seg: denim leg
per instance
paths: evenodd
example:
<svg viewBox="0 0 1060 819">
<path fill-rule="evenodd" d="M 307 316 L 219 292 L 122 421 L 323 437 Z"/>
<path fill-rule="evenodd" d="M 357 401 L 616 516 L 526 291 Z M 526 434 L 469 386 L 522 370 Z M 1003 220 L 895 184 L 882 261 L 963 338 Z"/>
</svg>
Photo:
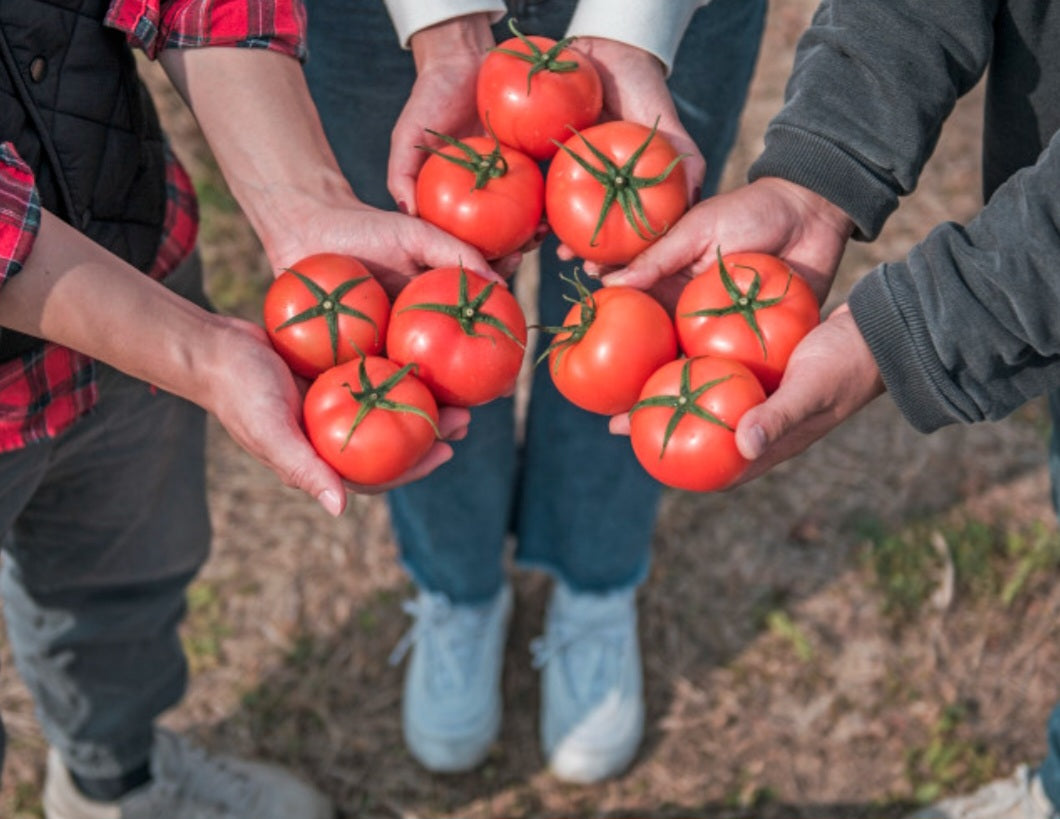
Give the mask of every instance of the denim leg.
<svg viewBox="0 0 1060 819">
<path fill-rule="evenodd" d="M 9 637 L 17 670 L 33 695 L 43 731 L 74 772 L 91 777 L 111 777 L 129 771 L 149 757 L 154 719 L 183 696 L 188 674 L 177 628 L 184 612 L 184 589 L 207 555 L 209 537 L 204 466 L 205 413 L 196 406 L 101 366 L 99 406 L 56 441 L 40 443 L 0 456 L 0 524 L 5 552 L 0 582 Z"/>
<path fill-rule="evenodd" d="M 660 487 L 638 467 L 627 440 L 609 435 L 604 418 L 586 413 L 558 397 L 543 367 L 534 376 L 525 448 L 517 452 L 510 402 L 496 402 L 473 411 L 469 439 L 457 446 L 454 459 L 427 478 L 389 494 L 389 503 L 404 563 L 419 584 L 463 602 L 490 596 L 501 584 L 504 535 L 513 528 L 518 536 L 518 560 L 553 571 L 577 589 L 603 589 L 638 583 L 645 576 Z M 381 3 L 364 0 L 308 0 L 309 54 L 305 74 L 342 167 L 358 195 L 378 206 L 393 207 L 385 185 L 389 133 L 416 77 L 408 52 L 401 52 Z M 714 191 L 733 141 L 756 58 L 765 12 L 766 0 L 716 0 L 695 14 L 678 53 L 669 83 L 682 119 L 708 160 L 707 192 Z M 561 37 L 573 11 L 575 0 L 517 3 L 520 28 L 527 33 Z M 543 322 L 559 323 L 567 309 L 557 274 L 568 267 L 556 260 L 554 239 L 542 247 L 539 310 Z M 499 40 L 509 36 L 503 21 L 493 28 Z"/>
<path fill-rule="evenodd" d="M 648 572 L 651 540 L 661 488 L 637 463 L 627 439 L 608 434 L 606 419 L 580 410 L 558 395 L 544 366 L 536 370 L 529 410 L 521 493 L 517 501 L 518 562 L 550 570 L 575 590 L 598 592 L 639 583 Z M 734 141 L 757 55 L 766 12 L 766 0 L 717 0 L 696 12 L 683 39 L 668 83 L 683 123 L 706 157 L 708 169 L 702 192 L 707 196 L 716 190 L 726 159 Z M 567 285 L 560 285 L 559 274 L 570 275 L 574 265 L 558 261 L 552 236 L 542 248 L 539 305 L 543 324 L 560 325 L 569 305 L 561 299 Z"/>
<path fill-rule="evenodd" d="M 388 503 L 403 563 L 417 584 L 463 604 L 490 598 L 504 582 L 503 551 L 509 524 L 516 471 L 516 451 L 513 401 L 499 400 L 473 410 L 469 438 L 454 445 L 455 455 L 451 461 L 417 483 L 388 493 Z M 306 78 L 339 163 L 357 194 L 371 205 L 391 209 L 395 206 L 385 186 L 390 135 L 416 77 L 410 53 L 401 50 L 384 5 L 376 0 L 311 0 L 307 3 L 309 57 L 305 66 Z"/>
<path fill-rule="evenodd" d="M 1052 710 L 1047 723 L 1047 745 L 1046 756 L 1038 771 L 1040 776 L 1044 791 L 1054 806 L 1060 806 L 1060 704 Z"/>
</svg>

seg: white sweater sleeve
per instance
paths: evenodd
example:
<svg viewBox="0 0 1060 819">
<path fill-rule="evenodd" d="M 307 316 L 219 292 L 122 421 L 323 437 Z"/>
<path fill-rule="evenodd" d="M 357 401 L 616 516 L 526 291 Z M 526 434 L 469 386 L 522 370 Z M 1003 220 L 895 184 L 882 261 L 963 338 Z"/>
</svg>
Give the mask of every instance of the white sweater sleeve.
<svg viewBox="0 0 1060 819">
<path fill-rule="evenodd" d="M 411 36 L 419 30 L 453 18 L 475 13 L 490 13 L 494 22 L 502 17 L 506 10 L 505 3 L 501 0 L 385 0 L 385 4 L 392 21 L 400 43 L 403 48 L 408 48 Z"/>
<path fill-rule="evenodd" d="M 580 0 L 567 31 L 567 36 L 594 36 L 623 42 L 640 48 L 658 57 L 670 72 L 681 39 L 695 11 L 710 0 Z"/>
</svg>

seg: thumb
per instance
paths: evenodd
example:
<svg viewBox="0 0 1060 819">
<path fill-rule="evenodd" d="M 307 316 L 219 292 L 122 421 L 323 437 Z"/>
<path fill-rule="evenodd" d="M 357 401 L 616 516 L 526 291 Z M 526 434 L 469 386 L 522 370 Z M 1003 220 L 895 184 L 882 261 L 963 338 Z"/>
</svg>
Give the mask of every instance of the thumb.
<svg viewBox="0 0 1060 819">
<path fill-rule="evenodd" d="M 759 458 L 803 421 L 815 414 L 817 400 L 801 388 L 797 379 L 786 379 L 764 402 L 746 411 L 737 424 L 735 439 L 737 448 L 745 458 L 752 461 Z"/>
<path fill-rule="evenodd" d="M 709 242 L 704 246 L 701 236 L 696 236 L 690 225 L 683 220 L 678 222 L 674 227 L 637 256 L 625 267 L 604 275 L 602 279 L 605 285 L 622 285 L 645 289 L 652 287 L 662 279 L 691 266 L 706 253 L 710 246 Z"/>
<path fill-rule="evenodd" d="M 336 517 L 342 513 L 346 504 L 346 491 L 342 478 L 325 462 L 317 454 L 307 442 L 302 446 L 292 447 L 290 457 L 283 462 L 270 464 L 273 469 L 283 480 L 285 484 L 303 491 L 312 497 L 331 515 Z"/>
</svg>

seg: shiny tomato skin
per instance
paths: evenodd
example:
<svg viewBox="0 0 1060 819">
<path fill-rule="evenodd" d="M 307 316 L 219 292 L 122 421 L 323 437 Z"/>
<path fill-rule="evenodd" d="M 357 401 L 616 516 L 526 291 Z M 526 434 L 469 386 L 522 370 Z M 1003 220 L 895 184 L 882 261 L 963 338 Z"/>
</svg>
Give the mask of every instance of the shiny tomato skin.
<svg viewBox="0 0 1060 819">
<path fill-rule="evenodd" d="M 302 259 L 278 275 L 270 284 L 265 297 L 263 309 L 264 327 L 274 347 L 295 373 L 311 379 L 331 366 L 365 355 L 374 355 L 383 349 L 391 302 L 382 286 L 357 258 L 337 253 L 319 253 Z M 280 328 L 284 323 L 318 304 L 318 299 L 310 288 L 297 277 L 296 272 L 316 283 L 324 291 L 331 293 L 349 281 L 364 279 L 340 296 L 341 305 L 366 317 L 362 318 L 344 313 L 336 314 L 336 335 L 331 336 L 327 319 L 320 315 Z"/>
<path fill-rule="evenodd" d="M 606 415 L 613 415 L 627 411 L 637 399 L 644 383 L 655 370 L 677 356 L 676 334 L 669 314 L 651 295 L 633 287 L 615 286 L 598 289 L 591 295 L 596 308 L 592 323 L 579 340 L 564 346 L 564 341 L 572 334 L 560 333 L 555 336 L 548 360 L 549 369 L 557 389 L 566 399 L 585 410 Z M 585 304 L 580 302 L 573 305 L 565 317 L 564 326 L 575 326 L 580 323 Z"/>
<path fill-rule="evenodd" d="M 679 421 L 664 449 L 665 431 L 675 410 L 667 407 L 635 408 L 630 415 L 630 437 L 635 456 L 648 473 L 667 486 L 697 492 L 715 491 L 729 486 L 742 474 L 748 463 L 736 448 L 734 429 L 744 412 L 765 400 L 765 392 L 751 371 L 739 362 L 710 356 L 691 359 L 679 359 L 665 365 L 653 374 L 645 384 L 639 400 L 660 395 L 678 396 L 682 369 L 688 363 L 690 367 L 690 381 L 693 389 L 715 379 L 727 379 L 704 392 L 695 403 L 724 422 L 731 430 L 688 413 Z"/>
<path fill-rule="evenodd" d="M 718 262 L 690 281 L 682 291 L 675 310 L 677 331 L 682 349 L 687 356 L 712 355 L 732 358 L 745 364 L 759 379 L 767 393 L 772 393 L 779 384 L 791 354 L 801 339 L 820 322 L 820 309 L 816 297 L 806 281 L 781 259 L 765 253 L 743 252 L 722 255 L 722 260 L 733 284 L 745 295 L 754 287 L 755 273 L 759 275 L 760 287 L 754 301 L 777 301 L 754 310 L 754 319 L 761 333 L 760 340 L 749 322 L 740 314 L 696 316 L 690 314 L 706 309 L 730 308 L 734 303 L 723 282 Z"/>
<path fill-rule="evenodd" d="M 531 64 L 521 59 L 493 50 L 486 56 L 478 75 L 476 98 L 480 121 L 503 142 L 538 160 L 548 160 L 559 150 L 553 139 L 563 143 L 570 135 L 568 125 L 580 130 L 596 123 L 602 109 L 603 98 L 601 78 L 590 60 L 567 47 L 559 52 L 558 59 L 578 62 L 578 69 L 568 72 L 538 71 L 527 83 Z M 530 53 L 531 49 L 514 36 L 498 46 L 521 53 Z M 528 36 L 545 53 L 557 43 L 554 39 L 539 36 Z"/>
<path fill-rule="evenodd" d="M 605 199 L 606 188 L 565 151 L 560 150 L 552 160 L 546 177 L 545 208 L 548 223 L 559 239 L 577 255 L 585 260 L 607 265 L 625 264 L 650 245 L 676 222 L 688 207 L 684 166 L 680 162 L 661 183 L 638 190 L 645 216 L 654 234 L 641 224 L 639 233 L 629 222 L 618 201 L 612 202 L 599 232 L 593 237 Z M 568 139 L 564 145 L 599 170 L 602 164 L 585 145 L 586 140 L 622 167 L 651 134 L 651 129 L 638 123 L 616 120 L 595 125 Z M 661 174 L 679 154 L 662 134 L 656 133 L 632 170 L 635 177 L 653 178 Z"/>
<path fill-rule="evenodd" d="M 351 437 L 346 441 L 360 406 L 345 385 L 349 385 L 355 393 L 360 391 L 359 360 L 352 360 L 325 371 L 309 387 L 304 400 L 303 413 L 307 436 L 318 454 L 348 481 L 363 485 L 377 485 L 396 479 L 423 458 L 436 440 L 435 431 L 425 419 L 411 412 L 373 409 L 366 414 Z M 386 394 L 388 399 L 420 408 L 438 425 L 437 403 L 426 386 L 411 371 Z M 383 357 L 367 356 L 365 360 L 366 373 L 373 384 L 379 384 L 399 370 L 400 366 Z"/>
<path fill-rule="evenodd" d="M 480 405 L 513 391 L 524 356 L 527 337 L 526 319 L 517 299 L 504 285 L 458 267 L 445 267 L 428 271 L 410 281 L 394 300 L 387 338 L 387 355 L 400 364 L 416 362 L 420 379 L 426 383 L 441 404 L 468 407 Z M 465 333 L 456 317 L 424 307 L 434 304 L 456 309 L 460 303 L 460 278 L 466 276 L 467 300 L 474 301 L 492 284 L 489 294 L 480 307 L 478 317 L 470 325 L 473 334 Z M 510 335 L 487 321 L 494 321 L 508 329 Z"/>
<path fill-rule="evenodd" d="M 435 154 L 428 158 L 417 177 L 416 188 L 416 204 L 422 218 L 476 247 L 490 260 L 500 258 L 520 249 L 532 239 L 541 221 L 544 204 L 544 176 L 535 161 L 516 149 L 501 144 L 501 155 L 507 163 L 507 170 L 502 177 L 489 179 L 483 187 L 476 189 L 474 173 Z M 469 137 L 461 141 L 483 155 L 489 155 L 496 143 L 487 137 Z M 444 154 L 462 159 L 467 158 L 458 147 L 446 145 L 438 149 Z"/>
</svg>

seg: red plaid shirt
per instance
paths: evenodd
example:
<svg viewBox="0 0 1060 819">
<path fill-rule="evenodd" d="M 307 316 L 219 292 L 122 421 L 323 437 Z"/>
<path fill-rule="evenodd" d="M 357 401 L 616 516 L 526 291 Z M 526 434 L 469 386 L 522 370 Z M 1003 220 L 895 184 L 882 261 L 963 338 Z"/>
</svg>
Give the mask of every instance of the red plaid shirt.
<svg viewBox="0 0 1060 819">
<path fill-rule="evenodd" d="M 124 32 L 131 46 L 142 49 L 152 59 L 163 49 L 211 46 L 229 46 L 272 49 L 301 60 L 305 55 L 303 0 L 112 0 L 104 24 Z M 97 398 L 94 362 L 86 356 L 68 348 L 49 343 L 17 360 L 0 364 L 0 452 L 16 449 L 38 440 L 55 437 L 93 407 Z M 0 299 L 5 280 L 19 273 L 32 248 L 40 222 L 40 205 L 33 174 L 8 141 L 0 144 Z M 161 246 L 149 275 L 159 280 L 165 277 L 190 253 L 195 244 L 198 221 L 196 198 L 190 179 L 174 155 L 167 152 L 167 206 Z"/>
</svg>

